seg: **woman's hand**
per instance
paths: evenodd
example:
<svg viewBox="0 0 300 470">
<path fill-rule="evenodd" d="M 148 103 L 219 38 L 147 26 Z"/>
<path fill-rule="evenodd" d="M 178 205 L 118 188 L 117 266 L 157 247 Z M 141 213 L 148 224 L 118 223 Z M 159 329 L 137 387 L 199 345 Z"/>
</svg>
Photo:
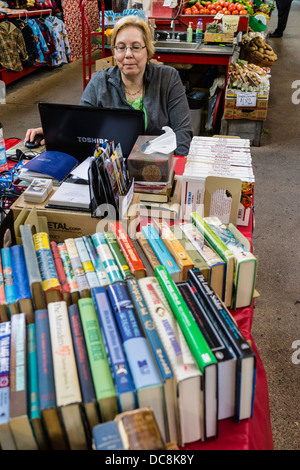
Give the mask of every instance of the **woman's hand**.
<svg viewBox="0 0 300 470">
<path fill-rule="evenodd" d="M 28 129 L 25 136 L 24 142 L 33 142 L 35 137 L 38 134 L 42 134 L 43 136 L 43 131 L 42 127 L 38 127 L 40 128 Z M 43 139 L 40 143 L 41 147 L 43 145 L 45 145 L 45 140 Z"/>
</svg>

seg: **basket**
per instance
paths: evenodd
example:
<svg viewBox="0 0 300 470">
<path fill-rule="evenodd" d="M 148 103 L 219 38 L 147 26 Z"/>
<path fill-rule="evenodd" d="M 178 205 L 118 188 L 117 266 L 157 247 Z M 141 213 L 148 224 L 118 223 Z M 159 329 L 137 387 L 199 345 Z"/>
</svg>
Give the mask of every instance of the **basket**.
<svg viewBox="0 0 300 470">
<path fill-rule="evenodd" d="M 274 65 L 276 61 L 270 61 L 266 59 L 262 59 L 257 56 L 250 51 L 245 46 L 241 46 L 240 59 L 245 60 L 248 62 L 261 67 L 270 67 Z"/>
</svg>

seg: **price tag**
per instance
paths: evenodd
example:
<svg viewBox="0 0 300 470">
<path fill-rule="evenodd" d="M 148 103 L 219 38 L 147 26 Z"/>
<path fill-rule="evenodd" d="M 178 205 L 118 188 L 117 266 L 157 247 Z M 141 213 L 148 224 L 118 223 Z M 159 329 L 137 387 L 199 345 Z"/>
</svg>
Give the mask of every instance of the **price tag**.
<svg viewBox="0 0 300 470">
<path fill-rule="evenodd" d="M 215 20 L 219 20 L 222 19 L 223 15 L 224 17 L 223 13 L 218 12 L 214 17 Z"/>
<path fill-rule="evenodd" d="M 241 92 L 237 94 L 236 101 L 236 106 L 239 107 L 256 107 L 257 95 L 257 93 L 255 92 Z"/>
</svg>

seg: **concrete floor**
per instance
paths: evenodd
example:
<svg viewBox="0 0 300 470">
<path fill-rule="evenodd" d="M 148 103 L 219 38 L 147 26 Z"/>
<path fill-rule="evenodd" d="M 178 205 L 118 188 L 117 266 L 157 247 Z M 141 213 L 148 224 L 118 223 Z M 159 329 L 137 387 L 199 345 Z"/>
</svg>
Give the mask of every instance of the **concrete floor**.
<svg viewBox="0 0 300 470">
<path fill-rule="evenodd" d="M 259 258 L 257 286 L 260 296 L 256 301 L 252 332 L 267 373 L 272 426 L 275 450 L 300 450 L 300 417 L 299 413 L 300 393 L 299 375 L 300 371 L 300 283 L 300 250 L 299 246 L 300 234 L 299 190 L 298 181 L 300 170 L 299 148 L 300 144 L 299 128 L 300 116 L 300 60 L 299 37 L 300 0 L 294 0 L 292 6 L 287 28 L 283 38 L 268 40 L 278 55 L 278 62 L 272 67 L 271 90 L 268 114 L 260 147 L 252 147 L 254 170 L 256 176 L 255 191 L 255 226 L 253 242 L 255 253 Z M 0 105 L 0 120 L 4 127 L 5 137 L 24 137 L 27 128 L 39 126 L 39 118 L 37 105 L 38 101 L 48 101 L 75 104 L 79 102 L 82 91 L 82 62 L 80 60 L 53 70 L 41 70 L 12 84 L 7 87 L 7 105 Z M 277 17 L 276 9 L 272 16 L 269 30 L 275 29 Z M 293 351 L 296 361 L 292 358 Z"/>
</svg>

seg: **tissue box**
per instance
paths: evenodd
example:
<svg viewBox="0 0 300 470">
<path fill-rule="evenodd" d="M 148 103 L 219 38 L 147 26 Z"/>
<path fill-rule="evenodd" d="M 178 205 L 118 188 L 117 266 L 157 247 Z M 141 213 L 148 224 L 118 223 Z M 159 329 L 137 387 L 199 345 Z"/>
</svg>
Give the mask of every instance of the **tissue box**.
<svg viewBox="0 0 300 470">
<path fill-rule="evenodd" d="M 174 155 L 173 151 L 167 154 L 156 152 L 152 154 L 147 154 L 142 151 L 144 145 L 148 142 L 156 138 L 158 136 L 139 136 L 127 160 L 127 167 L 130 179 L 134 179 L 137 181 L 160 182 L 166 182 L 168 181 Z"/>
</svg>

